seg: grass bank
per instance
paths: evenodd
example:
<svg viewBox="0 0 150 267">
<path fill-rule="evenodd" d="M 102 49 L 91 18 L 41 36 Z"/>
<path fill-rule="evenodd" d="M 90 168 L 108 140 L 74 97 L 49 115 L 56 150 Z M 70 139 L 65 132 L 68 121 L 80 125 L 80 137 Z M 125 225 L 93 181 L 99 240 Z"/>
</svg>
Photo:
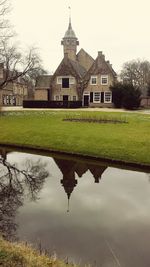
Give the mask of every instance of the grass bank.
<svg viewBox="0 0 150 267">
<path fill-rule="evenodd" d="M 62 151 L 87 155 L 109 159 L 118 160 L 128 162 L 147 164 L 150 165 L 150 115 L 136 113 L 118 112 L 112 112 L 80 111 L 26 111 L 4 112 L 4 116 L 0 116 L 0 144 L 13 144 L 26 146 L 39 147 L 58 151 Z M 125 123 L 104 123 L 64 121 L 65 118 L 85 118 L 109 120 L 119 120 L 127 122 Z"/>
<path fill-rule="evenodd" d="M 22 243 L 11 243 L 0 238 L 0 266 L 7 267 L 74 267 L 72 266 L 77 267 L 76 265 L 66 263 L 53 257 L 49 257 L 43 254 L 40 254 L 30 246 Z"/>
</svg>

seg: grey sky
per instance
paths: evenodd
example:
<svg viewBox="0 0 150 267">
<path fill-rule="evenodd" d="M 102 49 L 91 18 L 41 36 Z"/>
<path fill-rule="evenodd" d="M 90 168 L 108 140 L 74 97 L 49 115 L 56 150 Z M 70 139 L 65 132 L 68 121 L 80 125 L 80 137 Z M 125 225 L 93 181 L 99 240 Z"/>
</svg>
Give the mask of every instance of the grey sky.
<svg viewBox="0 0 150 267">
<path fill-rule="evenodd" d="M 21 44 L 27 46 L 34 45 L 39 48 L 43 63 L 45 68 L 50 71 L 54 71 L 62 59 L 63 55 L 63 50 L 61 44 L 61 40 L 67 30 L 69 13 L 68 6 L 71 6 L 72 10 L 72 25 L 80 44 L 78 49 L 83 48 L 95 59 L 97 55 L 97 51 L 103 51 L 106 57 L 113 65 L 115 71 L 119 72 L 123 63 L 129 60 L 140 58 L 150 60 L 149 48 L 150 46 L 150 36 L 149 32 L 150 18 L 149 14 L 150 6 L 150 2 L 147 0 L 139 1 L 131 0 L 108 0 L 104 1 L 96 0 L 90 1 L 82 0 L 54 0 L 56 1 L 48 0 L 39 1 L 35 0 L 11 0 L 13 9 L 11 16 L 11 21 L 14 26 Z"/>
</svg>

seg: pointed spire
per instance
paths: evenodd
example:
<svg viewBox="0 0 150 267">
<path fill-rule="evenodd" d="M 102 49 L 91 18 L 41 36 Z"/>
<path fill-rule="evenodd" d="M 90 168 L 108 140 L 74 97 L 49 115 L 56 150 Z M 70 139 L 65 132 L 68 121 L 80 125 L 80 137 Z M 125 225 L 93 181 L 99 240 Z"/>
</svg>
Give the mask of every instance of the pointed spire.
<svg viewBox="0 0 150 267">
<path fill-rule="evenodd" d="M 69 206 L 70 202 L 70 198 L 71 194 L 67 194 L 68 198 L 68 203 L 67 212 L 71 211 L 70 210 L 70 204 Z"/>
<path fill-rule="evenodd" d="M 68 29 L 72 29 L 71 20 L 71 7 L 69 5 L 68 9 L 69 7 L 69 25 Z"/>
<path fill-rule="evenodd" d="M 70 6 L 68 7 L 69 11 L 69 25 L 67 30 L 63 39 L 66 38 L 73 38 L 77 40 L 76 36 L 72 28 L 71 19 L 71 7 Z"/>
</svg>

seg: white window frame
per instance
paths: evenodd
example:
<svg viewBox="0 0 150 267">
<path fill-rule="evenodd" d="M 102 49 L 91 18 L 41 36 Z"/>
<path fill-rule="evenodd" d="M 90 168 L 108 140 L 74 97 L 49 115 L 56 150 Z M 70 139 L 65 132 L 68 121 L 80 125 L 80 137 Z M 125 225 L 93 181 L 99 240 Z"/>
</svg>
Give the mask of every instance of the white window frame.
<svg viewBox="0 0 150 267">
<path fill-rule="evenodd" d="M 74 101 L 77 101 L 77 96 L 73 96 L 72 99 Z M 74 99 L 75 97 L 75 100 Z"/>
<path fill-rule="evenodd" d="M 101 85 L 108 85 L 108 75 L 101 75 Z M 107 79 L 107 83 L 103 83 L 103 79 Z"/>
<path fill-rule="evenodd" d="M 57 79 L 57 84 L 63 85 L 62 84 L 62 79 L 64 78 L 68 78 L 69 80 L 69 86 L 73 84 L 75 84 L 75 78 L 72 76 L 58 76 Z"/>
<path fill-rule="evenodd" d="M 59 95 L 56 95 L 55 98 L 56 101 L 59 101 L 60 100 Z M 58 98 L 58 99 L 57 100 L 57 98 Z"/>
<path fill-rule="evenodd" d="M 91 76 L 90 81 L 90 85 L 97 85 L 97 76 Z M 94 83 L 93 84 L 92 79 L 96 79 L 96 83 Z"/>
<path fill-rule="evenodd" d="M 104 103 L 112 103 L 112 92 L 108 91 L 104 92 Z M 106 94 L 109 93 L 110 95 L 110 100 L 108 101 L 106 101 Z"/>
<path fill-rule="evenodd" d="M 101 103 L 101 92 L 93 92 L 93 103 Z M 99 100 L 95 100 L 95 94 L 99 94 Z"/>
</svg>

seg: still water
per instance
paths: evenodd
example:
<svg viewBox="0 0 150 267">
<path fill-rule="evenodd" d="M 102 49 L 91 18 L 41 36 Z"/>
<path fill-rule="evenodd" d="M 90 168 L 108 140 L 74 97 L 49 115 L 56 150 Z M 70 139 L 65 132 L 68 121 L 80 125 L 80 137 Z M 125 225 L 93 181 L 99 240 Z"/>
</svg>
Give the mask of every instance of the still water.
<svg viewBox="0 0 150 267">
<path fill-rule="evenodd" d="M 50 254 L 56 251 L 57 255 L 62 258 L 81 265 L 85 263 L 89 263 L 93 266 L 106 267 L 146 267 L 150 266 L 150 177 L 149 173 L 135 171 L 106 166 L 101 164 L 97 165 L 90 162 L 72 159 L 71 160 L 58 157 L 53 158 L 51 157 L 17 152 L 1 153 L 0 160 L 0 230 L 6 238 L 23 240 L 46 249 Z"/>
</svg>

